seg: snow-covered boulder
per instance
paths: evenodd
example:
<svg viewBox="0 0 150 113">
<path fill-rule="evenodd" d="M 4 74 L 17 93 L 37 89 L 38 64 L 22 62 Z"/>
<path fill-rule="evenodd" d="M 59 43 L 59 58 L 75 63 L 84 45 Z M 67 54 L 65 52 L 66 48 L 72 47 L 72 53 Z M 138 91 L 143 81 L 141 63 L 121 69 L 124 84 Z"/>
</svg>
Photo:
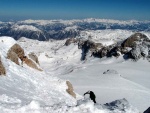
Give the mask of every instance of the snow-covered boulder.
<svg viewBox="0 0 150 113">
<path fill-rule="evenodd" d="M 135 62 L 136 61 L 141 58 L 141 51 L 139 47 L 134 47 L 131 51 L 131 55 L 134 60 L 135 58 Z"/>
<path fill-rule="evenodd" d="M 149 49 L 147 45 L 144 45 L 144 43 L 140 44 L 139 44 L 132 48 L 130 52 L 131 53 L 131 57 L 137 61 L 137 60 L 141 58 L 141 57 L 146 58 L 149 56 Z"/>
<path fill-rule="evenodd" d="M 113 101 L 109 103 L 104 104 L 103 107 L 104 109 L 108 109 L 111 110 L 107 113 L 139 113 L 139 111 L 131 106 L 128 101 L 124 98 L 122 99 Z"/>
<path fill-rule="evenodd" d="M 107 103 L 103 105 L 97 103 L 95 104 L 89 99 L 85 99 L 81 100 L 83 99 L 77 101 L 77 107 L 73 109 L 76 109 L 77 112 L 84 111 L 80 113 L 138 113 L 140 112 L 135 108 L 130 105 L 128 101 L 124 98 L 122 99 L 116 100 L 109 103 Z M 69 113 L 68 111 L 67 113 Z M 70 110 L 71 112 L 71 109 Z"/>
</svg>

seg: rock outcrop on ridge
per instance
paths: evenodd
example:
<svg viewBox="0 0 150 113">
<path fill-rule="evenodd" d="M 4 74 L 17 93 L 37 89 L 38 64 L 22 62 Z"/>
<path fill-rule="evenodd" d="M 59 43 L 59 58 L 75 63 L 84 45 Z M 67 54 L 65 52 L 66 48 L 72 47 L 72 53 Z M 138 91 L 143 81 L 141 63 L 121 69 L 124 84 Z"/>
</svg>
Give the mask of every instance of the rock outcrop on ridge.
<svg viewBox="0 0 150 113">
<path fill-rule="evenodd" d="M 141 58 L 147 58 L 149 61 L 150 57 L 150 40 L 145 34 L 139 33 L 135 33 L 129 37 L 121 43 L 118 43 L 107 46 L 105 46 L 100 43 L 96 43 L 92 41 L 88 40 L 76 39 L 74 39 L 74 41 L 67 40 L 66 43 L 67 43 L 66 46 L 67 46 L 72 43 L 78 42 L 78 48 L 82 50 L 82 53 L 81 60 L 85 60 L 86 59 L 86 55 L 90 50 L 92 56 L 100 58 L 107 57 L 111 57 L 113 56 L 117 58 L 121 55 L 123 55 L 125 59 L 129 59 L 130 58 L 135 60 L 136 61 Z"/>
</svg>

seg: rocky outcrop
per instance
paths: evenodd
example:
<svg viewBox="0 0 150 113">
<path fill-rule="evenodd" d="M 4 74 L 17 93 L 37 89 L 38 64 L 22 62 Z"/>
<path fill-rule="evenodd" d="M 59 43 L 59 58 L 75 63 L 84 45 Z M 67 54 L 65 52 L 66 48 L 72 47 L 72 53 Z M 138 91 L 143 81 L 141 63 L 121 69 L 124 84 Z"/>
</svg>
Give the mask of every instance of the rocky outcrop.
<svg viewBox="0 0 150 113">
<path fill-rule="evenodd" d="M 66 85 L 68 86 L 68 89 L 65 90 L 73 97 L 76 98 L 76 93 L 75 95 L 74 90 L 72 84 L 68 81 L 66 81 Z"/>
<path fill-rule="evenodd" d="M 150 54 L 150 39 L 145 35 L 141 33 L 136 33 L 132 35 L 122 43 L 122 46 L 126 47 L 130 47 L 131 49 L 130 53 L 129 51 L 130 55 L 130 58 L 134 59 L 136 61 L 140 59 L 141 57 L 145 58 L 149 58 Z"/>
<path fill-rule="evenodd" d="M 39 64 L 39 61 L 37 56 L 36 56 L 33 52 L 27 55 L 29 55 L 29 59 L 30 58 L 38 64 Z"/>
<path fill-rule="evenodd" d="M 65 45 L 67 46 L 71 44 L 72 43 L 77 43 L 78 41 L 78 39 L 74 38 L 70 38 L 66 40 Z"/>
<path fill-rule="evenodd" d="M 40 71 L 42 71 L 38 66 L 37 64 L 39 64 L 38 58 L 34 53 L 30 53 L 29 56 L 31 59 L 29 59 L 29 58 L 25 56 L 24 50 L 19 46 L 21 45 L 16 44 L 12 46 L 9 50 L 7 54 L 7 58 L 9 59 L 18 65 L 20 65 L 19 62 L 19 58 L 21 61 L 23 66 L 23 63 L 27 64 L 29 67 L 36 69 Z"/>
<path fill-rule="evenodd" d="M 24 56 L 25 56 L 24 50 L 22 49 L 20 45 L 16 44 L 14 44 L 10 49 L 8 52 L 13 52 L 17 54 L 18 58 L 22 59 L 23 57 Z"/>
<path fill-rule="evenodd" d="M 122 47 L 131 47 L 131 48 L 136 46 L 136 44 L 141 43 L 145 41 L 147 41 L 145 42 L 149 41 L 149 38 L 145 35 L 141 33 L 136 33 L 132 35 L 128 38 L 122 43 Z"/>
<path fill-rule="evenodd" d="M 0 59 L 0 75 L 6 75 L 6 71 L 4 66 L 3 65 L 2 61 L 1 60 L 1 56 Z"/>
<path fill-rule="evenodd" d="M 20 65 L 19 62 L 18 55 L 14 52 L 10 50 L 9 50 L 7 54 L 7 58 L 10 59 L 10 60 L 18 65 Z"/>
<path fill-rule="evenodd" d="M 28 57 L 24 56 L 22 60 L 24 60 L 22 62 L 26 64 L 30 67 L 36 69 L 40 71 L 41 71 L 43 70 L 39 68 L 36 63 L 35 63 L 30 59 Z"/>
<path fill-rule="evenodd" d="M 150 62 L 150 39 L 145 35 L 141 33 L 136 33 L 132 35 L 131 36 L 121 43 L 121 42 L 107 46 L 104 46 L 100 43 L 96 43 L 90 40 L 74 39 L 74 38 L 66 40 L 66 41 L 65 45 L 67 46 L 71 44 L 72 43 L 78 43 L 78 49 L 81 49 L 82 51 L 81 56 L 81 60 L 86 60 L 87 53 L 90 51 L 92 56 L 100 58 L 107 57 L 111 57 L 113 56 L 117 58 L 121 55 L 123 55 L 124 59 L 132 58 L 133 59 L 136 61 L 142 57 L 147 58 Z"/>
<path fill-rule="evenodd" d="M 98 44 L 88 40 L 80 40 L 78 44 L 78 48 L 81 49 L 82 49 L 82 60 L 85 60 L 86 54 L 89 52 L 87 51 L 91 51 L 92 55 L 92 56 L 100 58 L 105 57 L 111 57 L 113 56 L 117 58 L 118 57 L 122 54 L 125 59 L 131 58 L 135 60 L 136 61 L 141 58 L 141 57 L 146 58 L 150 61 L 150 39 L 145 35 L 141 33 L 136 33 L 132 35 L 124 41 L 123 42 L 123 43 L 114 44 L 107 46 L 103 46 L 102 44 Z"/>
<path fill-rule="evenodd" d="M 16 44 L 15 44 L 8 50 L 7 57 L 9 59 L 18 65 L 19 65 L 18 57 L 21 61 L 22 59 L 23 58 L 25 54 L 24 55 L 24 50 L 22 49 L 20 45 Z"/>
</svg>

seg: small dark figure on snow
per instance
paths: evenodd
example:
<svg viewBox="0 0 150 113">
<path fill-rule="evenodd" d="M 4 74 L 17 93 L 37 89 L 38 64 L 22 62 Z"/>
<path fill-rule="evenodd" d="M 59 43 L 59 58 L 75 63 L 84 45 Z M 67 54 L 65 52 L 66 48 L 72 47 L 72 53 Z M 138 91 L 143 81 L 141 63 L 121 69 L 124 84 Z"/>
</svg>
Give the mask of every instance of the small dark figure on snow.
<svg viewBox="0 0 150 113">
<path fill-rule="evenodd" d="M 87 93 L 88 94 L 90 95 L 90 99 L 93 100 L 94 103 L 96 103 L 95 97 L 96 99 L 96 97 L 94 93 L 95 92 L 89 91 L 85 93 L 84 92 L 84 97 Z"/>
</svg>

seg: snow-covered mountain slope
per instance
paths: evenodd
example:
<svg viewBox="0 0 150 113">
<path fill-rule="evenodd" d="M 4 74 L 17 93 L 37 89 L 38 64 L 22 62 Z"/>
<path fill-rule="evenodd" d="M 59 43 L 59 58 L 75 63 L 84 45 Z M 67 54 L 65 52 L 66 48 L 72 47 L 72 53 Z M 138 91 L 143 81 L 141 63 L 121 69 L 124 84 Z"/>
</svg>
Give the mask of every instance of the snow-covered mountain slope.
<svg viewBox="0 0 150 113">
<path fill-rule="evenodd" d="M 0 75 L 0 113 L 116 113 L 120 112 L 125 113 L 138 113 L 138 110 L 130 105 L 126 99 L 122 99 L 118 100 L 102 105 L 98 103 L 94 105 L 92 101 L 88 99 L 83 99 L 82 96 L 77 94 L 77 99 L 75 99 L 66 92 L 67 87 L 65 79 L 64 81 L 56 77 L 56 75 L 64 75 L 73 71 L 69 71 L 68 67 L 73 66 L 73 70 L 81 63 L 79 59 L 80 55 L 80 51 L 73 44 L 68 47 L 63 46 L 64 41 L 42 42 L 24 38 L 22 38 L 17 42 L 13 38 L 9 37 L 0 37 L 0 55 L 2 63 L 4 66 L 6 71 L 6 75 Z M 16 64 L 7 58 L 7 53 L 11 46 L 17 43 L 19 44 L 25 49 L 26 56 L 31 51 L 36 53 L 39 57 L 40 63 L 44 70 L 43 72 L 35 70 L 31 68 L 26 65 L 21 66 Z M 54 68 L 50 70 L 49 68 Z"/>
<path fill-rule="evenodd" d="M 24 47 L 27 51 L 34 52 L 38 55 L 41 66 L 47 74 L 54 76 L 58 76 L 60 78 L 65 79 L 69 79 L 73 85 L 76 92 L 82 95 L 87 91 L 90 90 L 94 91 L 96 95 L 96 99 L 99 104 L 89 109 L 95 109 L 95 113 L 99 105 L 100 104 L 105 104 L 105 103 L 119 99 L 126 98 L 134 107 L 138 108 L 140 112 L 144 111 L 149 107 L 150 99 L 150 93 L 149 72 L 150 63 L 145 59 L 141 59 L 137 62 L 132 61 L 131 59 L 127 60 L 123 59 L 123 55 L 118 58 L 113 57 L 109 58 L 102 58 L 102 59 L 91 57 L 90 54 L 87 54 L 87 60 L 83 61 L 80 61 L 81 57 L 81 50 L 77 48 L 77 44 L 72 44 L 68 46 L 64 46 L 65 40 L 57 41 L 53 40 L 46 42 L 42 42 L 30 40 L 23 38 L 17 42 Z M 82 34 L 85 34 L 81 36 L 85 37 L 91 35 L 91 40 L 98 42 L 99 40 L 103 44 L 109 45 L 111 42 L 111 44 L 129 37 L 134 32 L 123 30 L 103 30 L 101 31 L 89 31 Z M 79 112 L 82 107 L 73 108 Z M 150 37 L 149 32 L 141 32 L 143 33 Z M 132 113 L 135 111 L 130 110 L 126 113 Z M 99 113 L 106 111 L 97 111 Z M 84 110 L 85 106 L 82 104 L 83 108 Z M 89 110 L 84 112 L 90 112 Z M 105 112 L 111 112 L 110 110 Z M 86 105 L 91 107 L 89 104 Z M 117 113 L 120 111 L 115 111 Z"/>
<path fill-rule="evenodd" d="M 6 76 L 0 76 L 0 112 L 3 113 L 7 113 L 12 111 L 20 113 L 16 110 L 21 108 L 19 107 L 25 106 L 29 104 L 32 111 L 32 107 L 41 106 L 49 106 L 58 105 L 56 104 L 70 106 L 76 105 L 76 100 L 67 93 L 66 90 L 67 88 L 66 81 L 58 79 L 58 78 L 47 75 L 45 72 L 40 72 L 36 70 L 30 68 L 25 65 L 23 67 L 18 65 L 7 59 L 7 52 L 10 47 L 14 44 L 17 43 L 13 38 L 9 37 L 0 37 L 0 52 L 1 60 L 6 70 Z M 22 108 L 24 110 L 20 112 L 27 112 L 26 109 Z M 36 104 L 35 106 L 33 105 Z"/>
</svg>

